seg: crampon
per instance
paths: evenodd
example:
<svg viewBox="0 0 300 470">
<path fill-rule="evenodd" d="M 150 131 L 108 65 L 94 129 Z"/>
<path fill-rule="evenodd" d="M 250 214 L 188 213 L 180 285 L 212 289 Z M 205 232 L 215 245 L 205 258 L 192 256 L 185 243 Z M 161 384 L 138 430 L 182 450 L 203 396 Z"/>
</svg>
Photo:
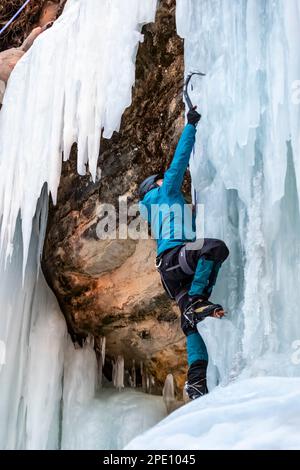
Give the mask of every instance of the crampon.
<svg viewBox="0 0 300 470">
<path fill-rule="evenodd" d="M 226 313 L 221 305 L 212 303 L 208 301 L 200 299 L 197 299 L 189 305 L 187 309 L 184 311 L 183 315 L 186 320 L 190 325 L 194 327 L 198 323 L 204 320 L 205 318 L 210 317 L 221 319 L 225 316 Z"/>
</svg>

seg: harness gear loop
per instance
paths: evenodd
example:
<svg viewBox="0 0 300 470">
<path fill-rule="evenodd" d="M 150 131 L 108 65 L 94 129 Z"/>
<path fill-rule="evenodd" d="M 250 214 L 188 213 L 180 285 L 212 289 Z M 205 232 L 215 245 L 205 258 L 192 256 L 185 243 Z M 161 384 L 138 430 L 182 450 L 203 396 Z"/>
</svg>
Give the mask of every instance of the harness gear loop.
<svg viewBox="0 0 300 470">
<path fill-rule="evenodd" d="M 157 257 L 155 262 L 155 266 L 158 271 L 160 267 L 161 267 L 163 259 L 162 257 Z"/>
</svg>

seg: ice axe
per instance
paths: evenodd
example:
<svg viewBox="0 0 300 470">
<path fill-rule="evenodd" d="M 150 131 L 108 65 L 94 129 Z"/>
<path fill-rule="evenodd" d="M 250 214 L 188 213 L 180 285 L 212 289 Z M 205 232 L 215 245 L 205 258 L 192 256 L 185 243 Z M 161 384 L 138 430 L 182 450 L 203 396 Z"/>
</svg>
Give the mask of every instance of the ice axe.
<svg viewBox="0 0 300 470">
<path fill-rule="evenodd" d="M 194 109 L 193 103 L 192 102 L 189 96 L 188 91 L 188 87 L 191 80 L 194 75 L 198 75 L 198 76 L 202 77 L 206 76 L 206 74 L 199 72 L 190 72 L 187 77 L 184 84 L 183 92 L 185 100 L 190 110 Z M 196 217 L 197 215 L 197 193 L 195 189 L 194 190 L 194 200 L 196 211 Z M 195 157 L 195 148 L 193 148 L 193 154 Z M 189 169 L 190 171 L 190 166 Z"/>
<path fill-rule="evenodd" d="M 189 73 L 185 81 L 183 91 L 184 97 L 189 108 L 189 110 L 195 109 L 194 108 L 194 107 L 188 93 L 188 87 L 191 80 L 194 75 L 197 75 L 202 77 L 206 76 L 206 74 L 199 72 L 192 72 L 190 73 Z"/>
</svg>

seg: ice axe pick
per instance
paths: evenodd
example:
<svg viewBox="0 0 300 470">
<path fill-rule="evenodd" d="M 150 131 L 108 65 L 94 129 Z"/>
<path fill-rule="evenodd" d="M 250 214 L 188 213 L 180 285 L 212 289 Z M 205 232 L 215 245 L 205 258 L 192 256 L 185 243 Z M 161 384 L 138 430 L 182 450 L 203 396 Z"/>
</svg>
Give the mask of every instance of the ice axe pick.
<svg viewBox="0 0 300 470">
<path fill-rule="evenodd" d="M 194 107 L 192 102 L 189 96 L 188 90 L 189 84 L 193 76 L 196 75 L 203 77 L 207 75 L 206 74 L 199 72 L 192 72 L 190 73 L 189 73 L 185 81 L 183 91 L 184 97 L 189 108 L 189 110 L 192 110 Z"/>
</svg>

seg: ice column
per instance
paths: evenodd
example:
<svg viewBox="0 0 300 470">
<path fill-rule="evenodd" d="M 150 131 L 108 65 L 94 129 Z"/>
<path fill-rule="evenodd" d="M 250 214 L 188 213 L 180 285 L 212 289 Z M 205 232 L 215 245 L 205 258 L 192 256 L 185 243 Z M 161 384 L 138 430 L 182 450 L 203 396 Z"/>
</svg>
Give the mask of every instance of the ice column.
<svg viewBox="0 0 300 470">
<path fill-rule="evenodd" d="M 238 375 L 299 375 L 299 370 L 291 360 L 293 342 L 300 338 L 300 317 L 296 313 L 300 302 L 299 197 L 300 182 L 299 139 L 300 109 L 299 101 L 300 57 L 298 49 L 300 38 L 300 0 L 276 0 L 272 1 L 250 0 L 177 0 L 177 28 L 180 35 L 185 38 L 185 73 L 196 70 L 207 73 L 205 79 L 194 78 L 193 102 L 198 105 L 203 117 L 198 129 L 195 156 L 191 164 L 193 184 L 198 194 L 198 202 L 205 204 L 205 236 L 224 239 L 232 254 L 223 269 L 213 299 L 223 304 L 229 312 L 228 320 L 232 326 L 223 328 L 214 322 L 208 322 L 200 326 L 207 340 L 212 366 L 214 361 L 218 364 L 213 376 L 210 368 L 210 380 L 216 383 Z"/>
</svg>

